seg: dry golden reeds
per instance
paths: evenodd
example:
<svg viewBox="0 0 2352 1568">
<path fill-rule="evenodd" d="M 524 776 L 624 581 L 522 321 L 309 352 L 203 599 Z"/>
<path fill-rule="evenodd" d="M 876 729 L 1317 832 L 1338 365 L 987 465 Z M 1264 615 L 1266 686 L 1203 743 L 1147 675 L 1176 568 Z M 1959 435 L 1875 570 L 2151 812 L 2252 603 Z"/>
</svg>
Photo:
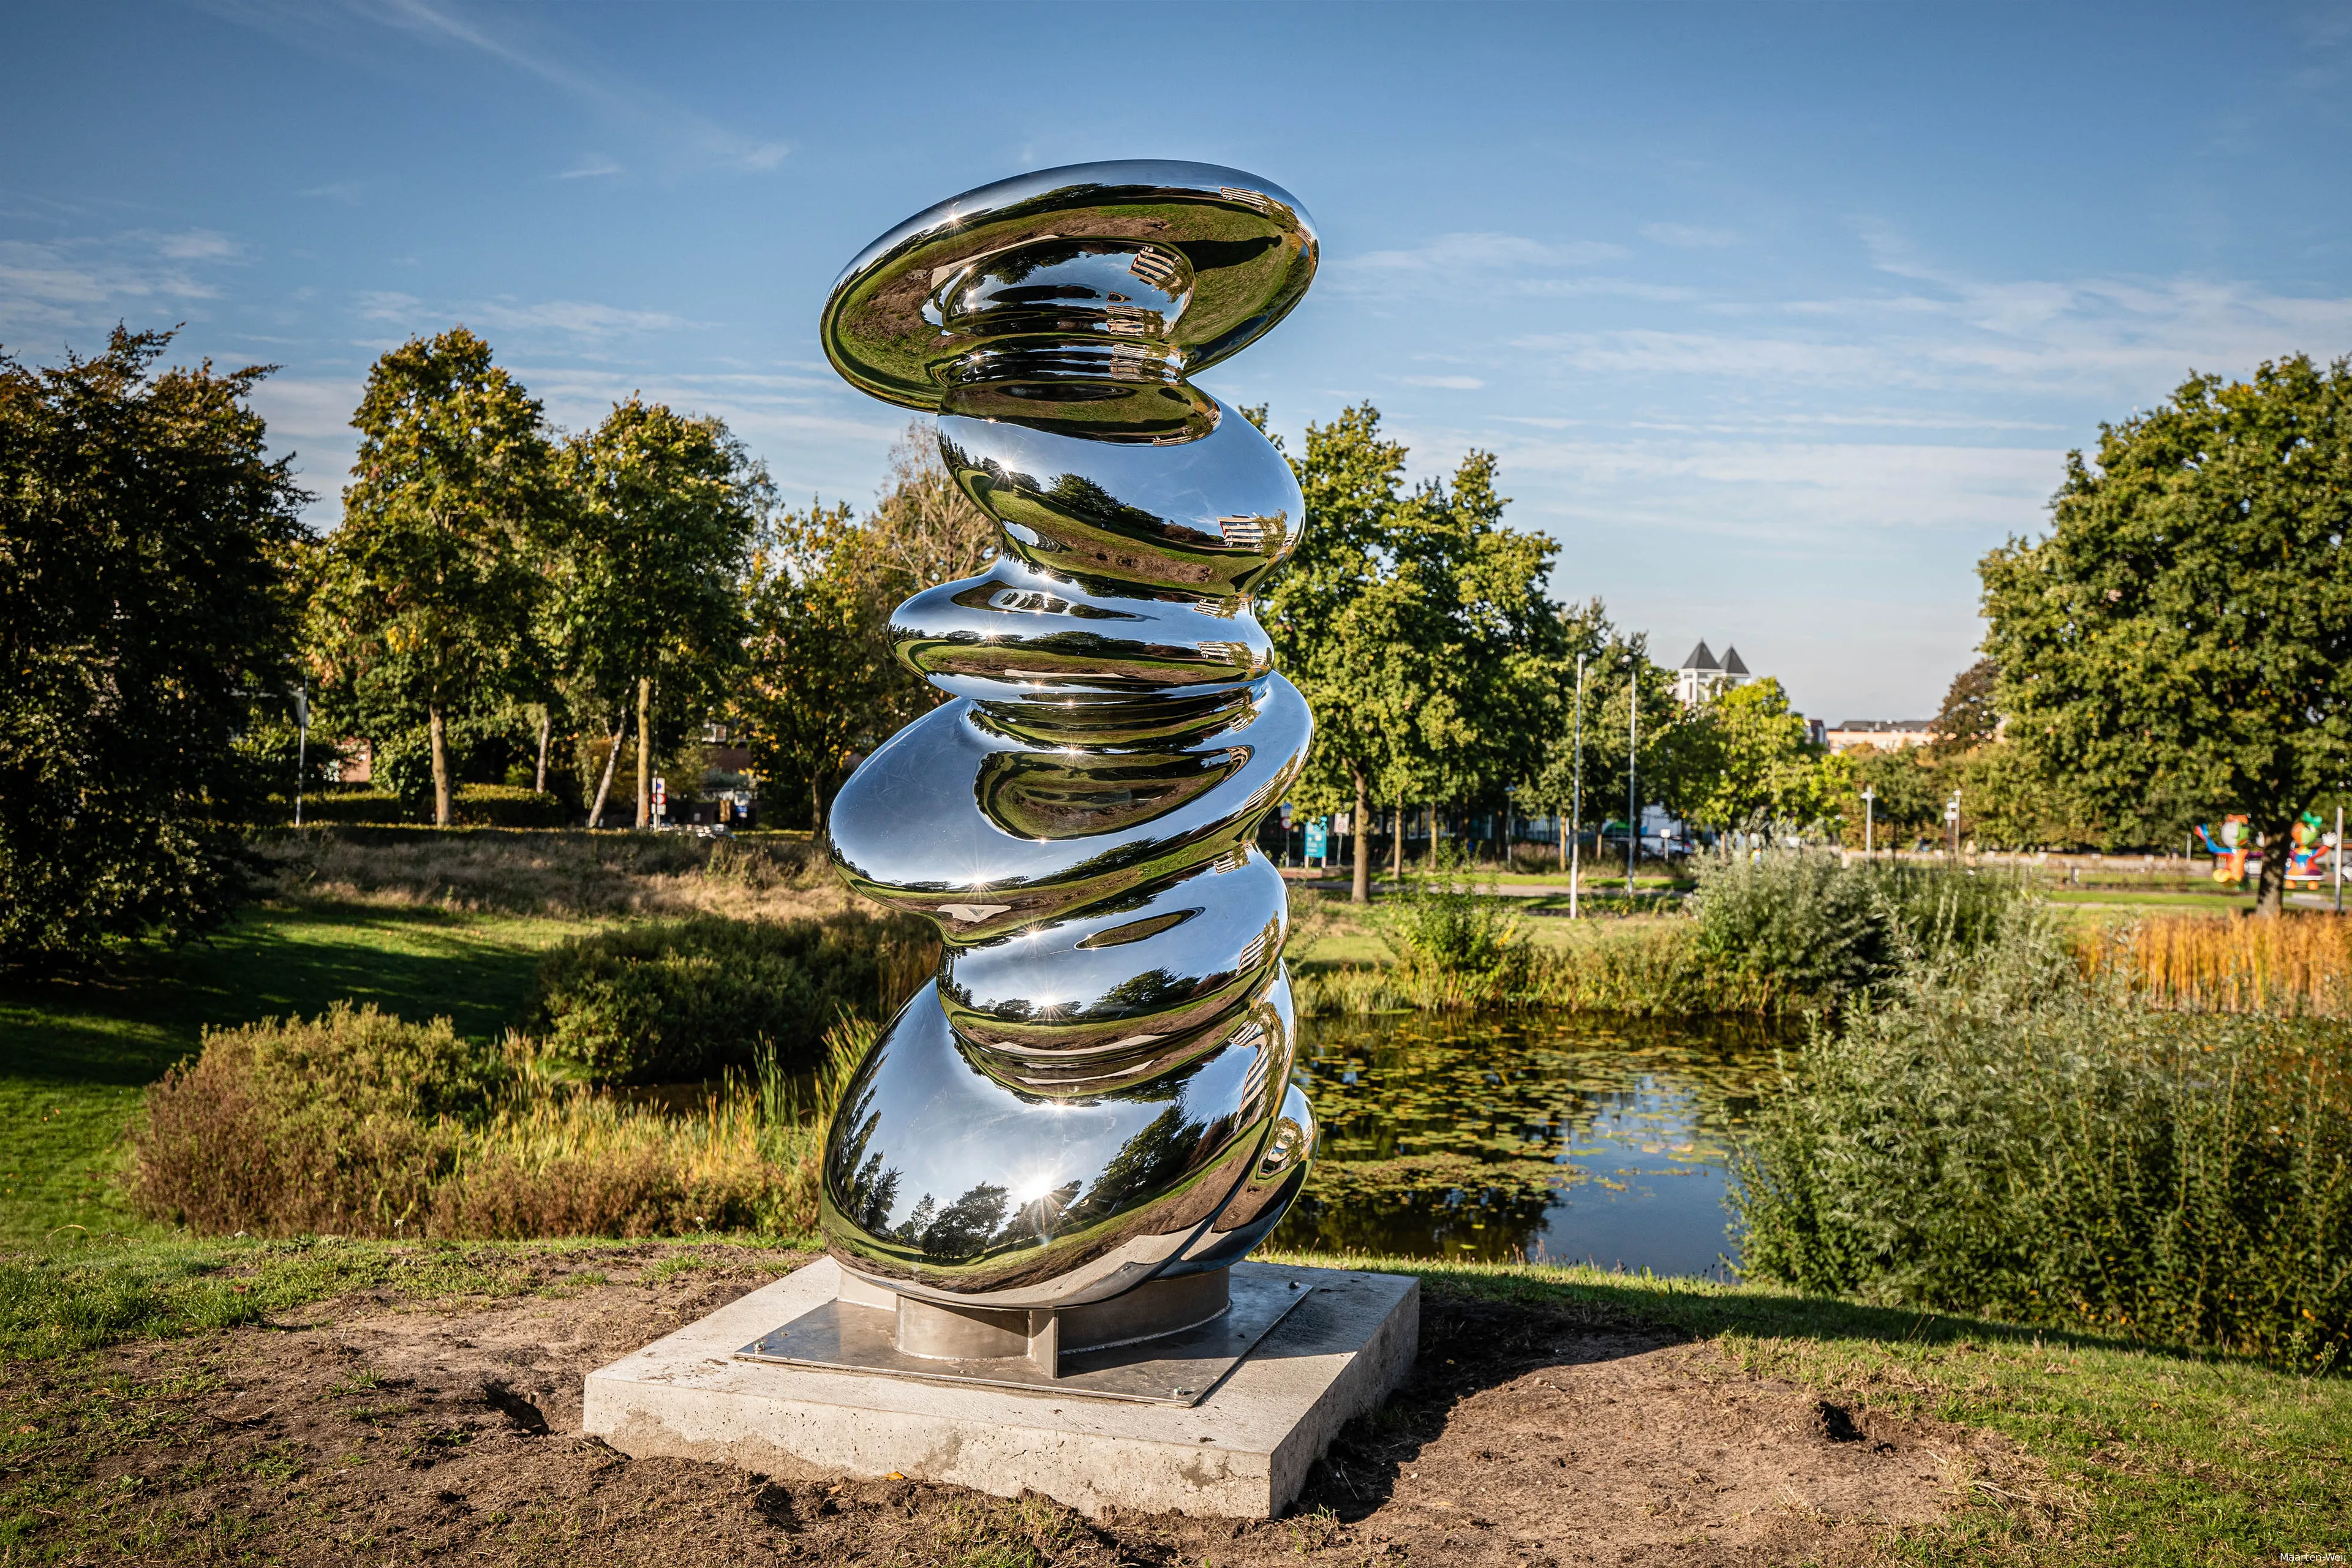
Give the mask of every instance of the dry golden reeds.
<svg viewBox="0 0 2352 1568">
<path fill-rule="evenodd" d="M 2183 1011 L 2327 1017 L 2352 1017 L 2352 925 L 2328 915 L 2288 914 L 2273 918 L 2220 919 L 2191 915 L 2152 918 L 2088 937 L 2077 950 L 2087 974 L 2116 977 L 2150 1005 Z"/>
</svg>

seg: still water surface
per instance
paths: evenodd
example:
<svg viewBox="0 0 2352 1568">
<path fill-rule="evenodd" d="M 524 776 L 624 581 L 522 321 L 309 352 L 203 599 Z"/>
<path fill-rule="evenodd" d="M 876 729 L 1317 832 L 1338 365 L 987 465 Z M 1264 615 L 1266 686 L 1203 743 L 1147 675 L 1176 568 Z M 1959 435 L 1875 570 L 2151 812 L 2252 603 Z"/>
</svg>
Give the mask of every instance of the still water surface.
<svg viewBox="0 0 2352 1568">
<path fill-rule="evenodd" d="M 1665 1274 L 1724 1276 L 1736 1249 L 1724 1204 L 1729 1152 L 1788 1035 L 1747 1020 L 1650 1021 L 1580 1015 L 1488 1016 L 1402 1014 L 1304 1020 L 1301 1062 L 1323 1133 L 1315 1193 L 1296 1206 L 1274 1238 L 1277 1246 L 1436 1257 L 1593 1264 Z"/>
</svg>

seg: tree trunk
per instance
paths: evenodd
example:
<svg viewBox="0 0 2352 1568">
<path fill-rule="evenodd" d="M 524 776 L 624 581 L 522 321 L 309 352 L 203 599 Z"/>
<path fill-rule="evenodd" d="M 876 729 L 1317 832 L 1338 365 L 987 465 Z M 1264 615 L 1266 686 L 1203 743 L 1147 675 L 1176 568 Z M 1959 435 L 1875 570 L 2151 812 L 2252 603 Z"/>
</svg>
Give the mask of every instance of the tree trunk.
<svg viewBox="0 0 2352 1568">
<path fill-rule="evenodd" d="M 452 798 L 443 710 L 436 704 L 428 708 L 428 726 L 435 802 L 435 819 L 436 826 L 448 826 L 453 817 Z"/>
<path fill-rule="evenodd" d="M 616 725 L 590 815 L 589 825 L 592 829 L 601 826 L 601 817 L 606 804 L 627 726 L 627 710 L 624 707 Z"/>
<path fill-rule="evenodd" d="M 822 845 L 826 842 L 825 802 L 821 778 L 813 773 L 809 784 L 809 788 L 812 809 L 812 844 Z"/>
<path fill-rule="evenodd" d="M 1370 903 L 1370 812 L 1367 783 L 1361 772 L 1355 772 L 1355 804 L 1350 824 L 1353 830 L 1351 901 L 1358 904 Z"/>
<path fill-rule="evenodd" d="M 1393 837 L 1392 843 L 1391 866 L 1393 878 L 1400 882 L 1403 880 L 1405 844 L 1405 808 L 1402 803 L 1398 803 L 1392 810 Z"/>
<path fill-rule="evenodd" d="M 637 705 L 636 803 L 635 826 L 643 829 L 651 826 L 651 787 L 649 727 L 652 681 L 642 676 L 638 683 Z"/>
<path fill-rule="evenodd" d="M 542 705 L 534 784 L 534 793 L 544 794 L 546 789 L 547 761 L 551 735 L 551 711 Z"/>
<path fill-rule="evenodd" d="M 1569 826 L 1567 812 L 1558 812 L 1559 834 L 1559 867 L 1564 873 L 1569 868 Z"/>
<path fill-rule="evenodd" d="M 2257 843 L 2263 847 L 2255 913 L 2263 917 L 2276 917 L 2282 913 L 2285 874 L 2290 858 L 2288 853 L 2276 852 L 2281 846 L 2292 849 L 2291 831 L 2281 829 L 2257 834 Z"/>
</svg>

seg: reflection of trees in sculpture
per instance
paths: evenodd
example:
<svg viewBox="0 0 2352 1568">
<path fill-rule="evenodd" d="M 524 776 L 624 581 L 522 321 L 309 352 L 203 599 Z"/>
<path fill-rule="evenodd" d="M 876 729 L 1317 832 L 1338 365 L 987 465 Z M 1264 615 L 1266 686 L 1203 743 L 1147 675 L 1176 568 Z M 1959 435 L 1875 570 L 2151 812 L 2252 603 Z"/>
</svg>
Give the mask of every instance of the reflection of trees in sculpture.
<svg viewBox="0 0 2352 1568">
<path fill-rule="evenodd" d="M 1302 508 L 1296 480 L 1264 437 L 1181 377 L 1255 340 L 1297 300 L 1314 268 L 1313 234 L 1286 195 L 1234 172 L 1189 165 L 1132 165 L 1173 184 L 1105 188 L 1100 209 L 1070 208 L 1087 186 L 1047 187 L 1000 207 L 976 192 L 870 247 L 827 303 L 827 353 L 854 384 L 941 416 L 940 453 L 966 494 L 1005 523 L 1005 555 L 985 573 L 915 595 L 891 616 L 898 656 L 952 700 L 895 736 L 842 791 L 830 821 L 836 861 L 858 892 L 938 921 L 946 946 L 940 986 L 912 1002 L 858 1073 L 882 1084 L 877 1123 L 836 1122 L 826 1163 L 825 1228 L 836 1257 L 871 1278 L 930 1300 L 1030 1310 L 1097 1300 L 1153 1277 L 1219 1269 L 1244 1256 L 1264 1227 L 1209 1228 L 1262 1159 L 1277 1125 L 1312 1124 L 1304 1104 L 1280 1110 L 1296 1026 L 1279 968 L 1280 878 L 1249 844 L 1297 769 L 1313 731 L 1305 703 L 1274 668 L 1249 595 L 1289 550 Z M 1172 246 L 1205 225 L 1248 276 L 1198 280 Z M 878 1149 L 915 1200 L 874 1223 Z"/>
</svg>

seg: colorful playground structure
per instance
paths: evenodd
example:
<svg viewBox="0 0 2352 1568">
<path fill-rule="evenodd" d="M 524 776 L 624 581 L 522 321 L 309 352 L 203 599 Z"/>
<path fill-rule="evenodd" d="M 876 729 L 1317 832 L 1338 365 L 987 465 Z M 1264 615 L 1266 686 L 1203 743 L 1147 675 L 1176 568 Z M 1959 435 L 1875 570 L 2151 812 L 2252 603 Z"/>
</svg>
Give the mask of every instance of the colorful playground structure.
<svg viewBox="0 0 2352 1568">
<path fill-rule="evenodd" d="M 2285 878 L 2288 885 L 2317 886 L 2332 879 L 2337 847 L 2320 816 L 2305 811 L 2292 826 Z M 2243 814 L 2225 816 L 2218 842 L 2207 825 L 2200 825 L 2195 831 L 2213 857 L 2212 879 L 2224 885 L 2243 883 L 2251 867 L 2259 867 L 2263 851 L 2254 842 Z"/>
</svg>

